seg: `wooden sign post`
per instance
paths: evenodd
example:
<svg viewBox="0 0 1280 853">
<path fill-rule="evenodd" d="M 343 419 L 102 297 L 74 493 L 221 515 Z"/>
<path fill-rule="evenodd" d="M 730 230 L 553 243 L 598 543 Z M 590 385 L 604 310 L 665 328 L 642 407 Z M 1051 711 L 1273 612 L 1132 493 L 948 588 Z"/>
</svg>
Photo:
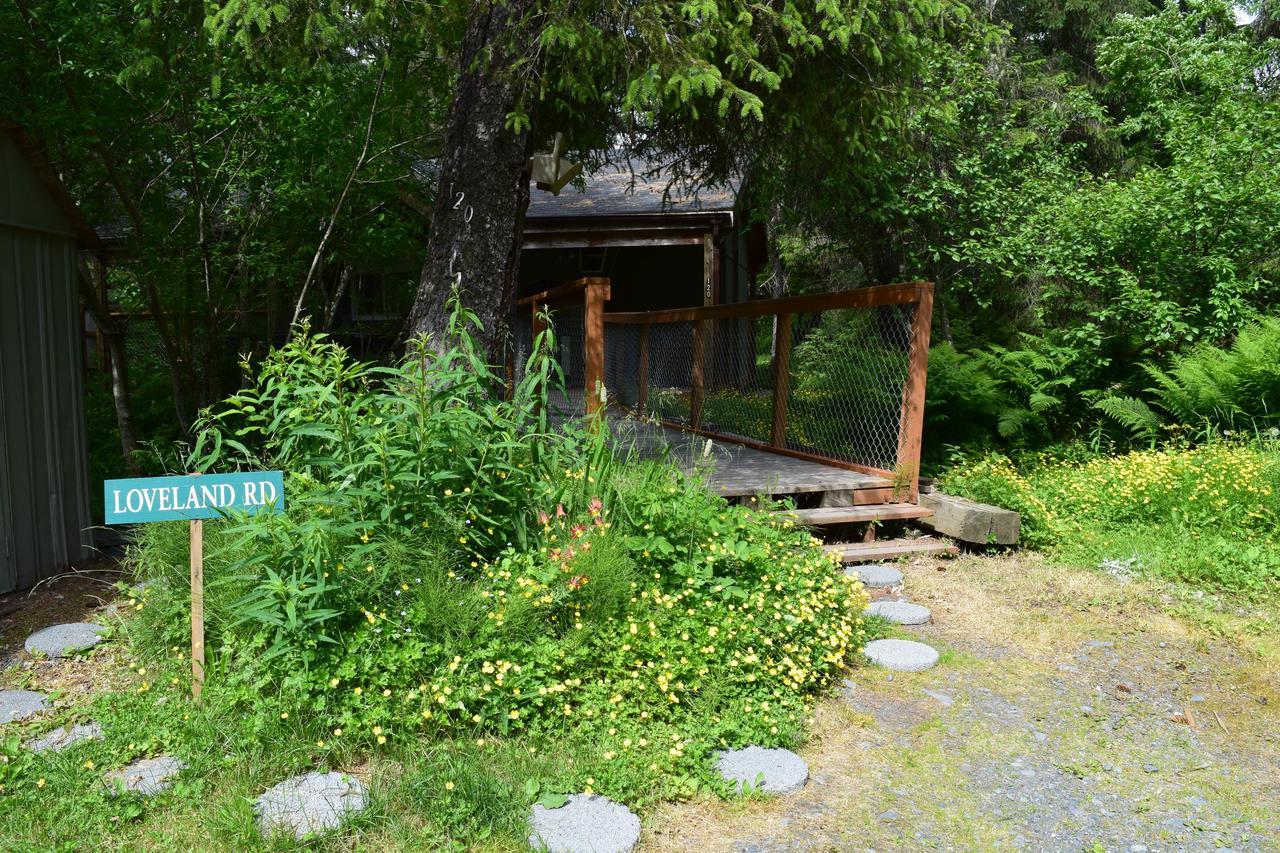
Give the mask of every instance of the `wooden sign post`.
<svg viewBox="0 0 1280 853">
<path fill-rule="evenodd" d="M 203 609 L 203 520 L 191 520 L 190 525 L 190 578 L 191 600 L 191 643 L 192 697 L 198 702 L 204 679 L 204 632 Z"/>
<path fill-rule="evenodd" d="M 231 511 L 282 513 L 284 509 L 283 471 L 266 471 L 216 475 L 199 475 L 109 480 L 104 483 L 105 524 L 126 524 L 188 519 L 190 538 L 191 643 L 192 695 L 194 700 L 199 701 L 205 678 L 203 566 L 203 519 L 221 517 Z"/>
</svg>

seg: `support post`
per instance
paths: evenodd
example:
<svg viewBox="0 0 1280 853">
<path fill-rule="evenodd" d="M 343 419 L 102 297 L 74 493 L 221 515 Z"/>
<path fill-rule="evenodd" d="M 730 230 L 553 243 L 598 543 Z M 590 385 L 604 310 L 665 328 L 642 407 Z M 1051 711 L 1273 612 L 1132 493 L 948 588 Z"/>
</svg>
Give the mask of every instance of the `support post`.
<svg viewBox="0 0 1280 853">
<path fill-rule="evenodd" d="M 919 283 L 918 298 L 913 315 L 907 381 L 904 387 L 900 423 L 897 474 L 909 479 L 907 501 L 917 503 L 919 496 L 919 470 L 932 312 L 934 292 L 932 283 Z"/>
<path fill-rule="evenodd" d="M 640 328 L 638 375 L 638 387 L 636 409 L 638 415 L 643 416 L 647 408 L 649 388 L 649 366 L 650 324 L 643 324 Z"/>
<path fill-rule="evenodd" d="M 703 306 L 716 305 L 716 298 L 715 279 L 717 259 L 717 243 L 713 232 L 707 232 L 703 237 Z"/>
<path fill-rule="evenodd" d="M 191 520 L 190 525 L 190 574 L 191 596 L 191 638 L 192 694 L 193 700 L 199 702 L 204 681 L 205 651 L 203 609 L 203 520 Z"/>
<path fill-rule="evenodd" d="M 594 422 L 603 411 L 605 406 L 604 367 L 604 326 L 603 321 L 604 303 L 609 297 L 609 279 L 589 279 L 586 284 L 585 293 L 584 380 L 585 414 Z"/>
<path fill-rule="evenodd" d="M 789 393 L 789 367 L 791 348 L 791 339 L 792 315 L 788 313 L 781 313 L 776 316 L 777 337 L 772 367 L 773 377 L 771 446 L 778 448 L 786 447 L 786 428 Z"/>
<path fill-rule="evenodd" d="M 701 428 L 705 383 L 705 354 L 708 320 L 697 320 L 694 324 L 692 348 L 690 417 L 691 427 L 696 430 Z"/>
</svg>

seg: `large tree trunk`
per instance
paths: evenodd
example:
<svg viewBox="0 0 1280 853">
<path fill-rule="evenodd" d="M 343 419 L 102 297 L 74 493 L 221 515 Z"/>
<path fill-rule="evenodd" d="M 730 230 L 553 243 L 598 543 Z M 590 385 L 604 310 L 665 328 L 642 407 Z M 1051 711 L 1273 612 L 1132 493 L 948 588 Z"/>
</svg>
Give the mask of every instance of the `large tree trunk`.
<svg viewBox="0 0 1280 853">
<path fill-rule="evenodd" d="M 137 445 L 128 381 L 127 350 L 123 331 L 110 313 L 109 305 L 99 298 L 99 292 L 102 288 L 100 276 L 106 276 L 101 258 L 95 261 L 95 275 L 89 271 L 82 257 L 79 265 L 78 288 L 85 307 L 102 333 L 107 346 L 111 377 L 112 396 L 123 457 L 128 471 L 135 476 L 141 473 L 136 453 Z"/>
<path fill-rule="evenodd" d="M 511 0 L 473 5 L 463 46 L 460 76 L 449 119 L 427 253 L 407 330 L 409 336 L 428 335 L 435 350 L 448 346 L 449 300 L 455 287 L 463 304 L 477 315 L 484 327 L 480 342 L 485 352 L 495 358 L 511 308 L 515 289 L 524 216 L 529 200 L 527 164 L 533 142 L 529 131 L 514 132 L 506 127 L 507 116 L 516 109 L 521 89 L 509 72 L 517 47 L 530 42 L 535 24 L 532 16 L 533 0 Z"/>
</svg>

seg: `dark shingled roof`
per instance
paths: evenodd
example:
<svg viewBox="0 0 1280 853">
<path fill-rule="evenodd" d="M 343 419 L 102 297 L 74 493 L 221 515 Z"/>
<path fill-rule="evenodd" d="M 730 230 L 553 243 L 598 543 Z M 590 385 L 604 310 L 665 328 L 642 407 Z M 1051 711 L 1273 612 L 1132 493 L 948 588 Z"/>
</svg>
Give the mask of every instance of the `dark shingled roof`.
<svg viewBox="0 0 1280 853">
<path fill-rule="evenodd" d="M 631 164 L 624 162 L 606 165 L 586 178 L 585 192 L 570 184 L 556 196 L 531 184 L 531 196 L 526 218 L 530 220 L 560 218 L 625 216 L 699 212 L 708 213 L 733 211 L 736 202 L 737 182 L 726 187 L 702 188 L 692 193 L 678 183 L 672 184 L 671 170 L 634 160 Z"/>
</svg>

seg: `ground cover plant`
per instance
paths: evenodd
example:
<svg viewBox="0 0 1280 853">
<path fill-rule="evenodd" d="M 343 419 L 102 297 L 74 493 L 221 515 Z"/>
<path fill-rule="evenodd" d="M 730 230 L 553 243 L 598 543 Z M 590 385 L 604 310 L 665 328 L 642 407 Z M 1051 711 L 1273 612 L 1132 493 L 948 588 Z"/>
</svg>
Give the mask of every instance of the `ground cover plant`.
<svg viewBox="0 0 1280 853">
<path fill-rule="evenodd" d="M 1276 495 L 1280 492 L 1280 445 L 1270 433 L 1255 437 L 1221 436 L 1195 445 L 1177 441 L 1163 447 L 1102 456 L 1081 445 L 1012 458 L 997 453 L 961 461 L 947 472 L 941 484 L 946 491 L 1017 510 L 1022 517 L 1022 542 L 1068 560 L 1101 566 L 1115 573 L 1145 573 L 1206 588 L 1255 595 L 1274 594 L 1280 586 L 1280 517 Z"/>
<path fill-rule="evenodd" d="M 313 768 L 381 768 L 386 777 L 360 832 L 384 832 L 396 809 L 417 808 L 418 839 L 472 843 L 489 835 L 518 840 L 529 804 L 588 789 L 637 807 L 699 791 L 728 793 L 714 768 L 713 750 L 749 744 L 793 745 L 801 741 L 810 704 L 861 648 L 865 593 L 823 554 L 807 532 L 715 497 L 671 465 L 617 457 L 603 429 L 549 422 L 546 392 L 555 382 L 553 362 L 538 354 L 509 398 L 470 340 L 474 319 L 459 311 L 454 327 L 462 343 L 440 354 L 418 346 L 395 368 L 360 363 L 323 337 L 302 335 L 264 360 L 255 383 L 206 414 L 190 464 L 205 470 L 280 468 L 286 471 L 287 511 L 206 523 L 207 682 L 202 706 L 189 704 L 187 533 L 184 523 L 145 526 L 129 559 L 146 586 L 128 601 L 118 687 L 67 713 L 103 721 L 110 734 L 63 757 L 10 766 L 5 790 L 33 807 L 25 829 L 72 840 L 86 823 L 107 840 L 113 822 L 145 821 L 211 794 L 218 803 L 204 827 L 244 844 L 253 831 L 248 805 L 266 786 Z M 159 802 L 125 804 L 95 792 L 102 770 L 165 752 L 191 764 L 185 784 Z M 49 813 L 33 806 L 46 786 L 76 805 Z"/>
</svg>

